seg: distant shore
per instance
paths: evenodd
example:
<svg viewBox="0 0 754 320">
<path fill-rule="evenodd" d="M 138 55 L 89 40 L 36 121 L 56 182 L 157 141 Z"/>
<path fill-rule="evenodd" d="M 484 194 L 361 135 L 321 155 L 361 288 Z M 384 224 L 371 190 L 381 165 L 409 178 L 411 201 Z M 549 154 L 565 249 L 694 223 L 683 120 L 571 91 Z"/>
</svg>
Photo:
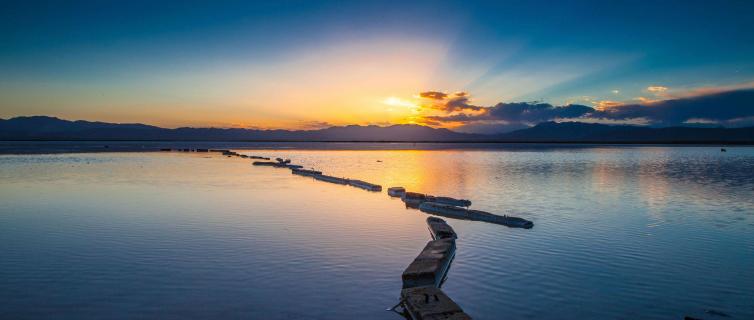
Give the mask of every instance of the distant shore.
<svg viewBox="0 0 754 320">
<path fill-rule="evenodd" d="M 754 142 L 708 141 L 689 142 L 665 141 L 654 143 L 625 141 L 612 142 L 592 141 L 503 141 L 499 142 L 481 141 L 299 141 L 292 140 L 288 141 L 225 141 L 203 140 L 192 141 L 184 140 L 0 140 L 0 154 L 35 154 L 58 153 L 113 152 L 152 152 L 167 148 L 247 149 L 288 150 L 292 149 L 309 150 L 451 150 L 455 149 L 472 150 L 478 149 L 483 150 L 499 149 L 504 150 L 527 150 L 565 148 L 585 148 L 617 146 L 635 147 L 640 146 L 703 146 L 716 148 L 730 146 L 754 146 Z"/>
</svg>

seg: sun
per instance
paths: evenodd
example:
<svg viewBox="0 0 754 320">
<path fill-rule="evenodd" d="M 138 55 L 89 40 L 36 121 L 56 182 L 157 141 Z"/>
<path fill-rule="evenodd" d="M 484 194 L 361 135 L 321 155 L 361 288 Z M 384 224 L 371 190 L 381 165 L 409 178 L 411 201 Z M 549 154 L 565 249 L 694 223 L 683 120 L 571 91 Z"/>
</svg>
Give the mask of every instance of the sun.
<svg viewBox="0 0 754 320">
<path fill-rule="evenodd" d="M 412 113 L 419 113 L 420 106 L 415 103 L 411 101 L 402 99 L 397 97 L 392 96 L 383 100 L 382 103 L 392 107 L 399 107 L 403 109 L 402 111 L 406 111 L 406 109 Z M 399 111 L 392 108 L 389 109 L 389 111 Z"/>
</svg>

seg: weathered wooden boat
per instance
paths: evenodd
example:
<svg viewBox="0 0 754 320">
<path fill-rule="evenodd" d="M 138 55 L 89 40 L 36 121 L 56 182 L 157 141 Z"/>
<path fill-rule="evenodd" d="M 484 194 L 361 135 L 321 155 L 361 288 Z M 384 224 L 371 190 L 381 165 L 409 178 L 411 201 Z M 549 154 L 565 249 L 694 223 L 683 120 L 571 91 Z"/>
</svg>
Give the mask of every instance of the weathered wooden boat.
<svg viewBox="0 0 754 320">
<path fill-rule="evenodd" d="M 457 199 L 449 197 L 432 197 L 428 200 L 432 202 L 447 204 L 450 205 L 463 207 L 467 207 L 471 206 L 471 202 L 470 200 L 462 199 Z"/>
<path fill-rule="evenodd" d="M 433 217 L 428 217 L 426 220 L 429 230 L 433 240 L 444 239 L 456 239 L 457 235 L 450 225 L 447 224 L 445 220 L 439 218 Z"/>
<path fill-rule="evenodd" d="M 277 162 L 267 161 L 256 161 L 252 162 L 252 165 L 259 166 L 277 166 L 278 164 Z"/>
<path fill-rule="evenodd" d="M 455 239 L 441 239 L 429 241 L 422 251 L 405 270 L 402 275 L 403 288 L 408 288 L 426 286 L 430 286 L 439 287 L 444 279 L 451 262 L 455 254 L 456 245 L 455 244 Z"/>
<path fill-rule="evenodd" d="M 311 170 L 296 168 L 292 168 L 291 171 L 292 174 L 300 175 L 304 176 L 308 176 L 319 175 L 323 173 L 321 171 Z"/>
<path fill-rule="evenodd" d="M 389 196 L 394 197 L 402 197 L 406 192 L 405 188 L 401 187 L 390 187 L 387 192 Z"/>
<path fill-rule="evenodd" d="M 348 184 L 352 186 L 364 189 L 370 191 L 374 191 L 378 192 L 382 190 L 382 186 L 370 183 L 360 180 L 352 179 L 348 179 Z"/>
<path fill-rule="evenodd" d="M 528 229 L 533 227 L 533 222 L 522 218 L 504 215 L 502 216 L 479 210 L 470 210 L 463 208 L 445 204 L 432 202 L 424 202 L 418 206 L 421 211 L 437 215 L 453 218 L 487 222 L 504 225 L 509 227 L 524 228 Z"/>
<path fill-rule="evenodd" d="M 445 216 L 464 219 L 468 217 L 468 211 L 466 208 L 458 207 L 451 205 L 427 201 L 420 204 L 419 209 L 424 212 L 442 215 Z"/>
<path fill-rule="evenodd" d="M 488 212 L 477 210 L 468 210 L 468 218 L 472 220 L 483 221 L 499 224 L 511 227 L 513 227 L 529 229 L 533 227 L 533 222 L 519 217 L 515 217 L 504 215 L 502 216 L 493 214 Z"/>
<path fill-rule="evenodd" d="M 338 184 L 347 185 L 348 183 L 348 179 L 335 177 L 322 174 L 318 175 L 312 175 L 313 178 L 317 180 L 333 183 Z"/>
<path fill-rule="evenodd" d="M 401 196 L 401 200 L 408 206 L 411 207 L 417 207 L 424 202 L 427 201 L 427 195 L 419 193 L 411 192 L 406 192 Z"/>
<path fill-rule="evenodd" d="M 462 310 L 463 309 L 444 293 L 441 289 L 431 286 L 424 286 L 420 287 L 407 288 L 401 290 L 401 299 L 403 308 L 407 317 L 413 320 L 471 320 L 472 318 Z"/>
</svg>

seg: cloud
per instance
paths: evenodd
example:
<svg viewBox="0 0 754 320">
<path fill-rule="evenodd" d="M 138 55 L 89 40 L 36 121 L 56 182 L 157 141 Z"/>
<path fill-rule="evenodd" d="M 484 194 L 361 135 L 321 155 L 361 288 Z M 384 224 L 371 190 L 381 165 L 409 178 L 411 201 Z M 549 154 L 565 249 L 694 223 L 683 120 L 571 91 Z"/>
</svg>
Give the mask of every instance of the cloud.
<svg viewBox="0 0 754 320">
<path fill-rule="evenodd" d="M 629 104 L 594 112 L 589 117 L 613 120 L 625 120 L 639 118 L 646 118 L 651 124 L 660 126 L 685 124 L 692 120 L 732 125 L 738 120 L 754 116 L 754 89 L 746 89 L 693 97 L 655 101 L 648 105 L 636 104 Z"/>
<path fill-rule="evenodd" d="M 649 86 L 648 88 L 647 86 L 647 91 L 655 93 L 660 93 L 664 92 L 668 90 L 668 87 L 662 86 Z"/>
<path fill-rule="evenodd" d="M 427 92 L 422 92 L 418 95 L 423 98 L 426 98 L 436 100 L 441 100 L 445 99 L 448 95 L 446 93 L 435 91 L 425 91 Z"/>
<path fill-rule="evenodd" d="M 429 125 L 451 124 L 461 131 L 466 131 L 481 128 L 488 130 L 495 128 L 503 129 L 535 125 L 541 122 L 562 120 L 591 122 L 645 124 L 656 126 L 673 126 L 703 123 L 730 126 L 739 126 L 750 125 L 754 118 L 754 89 L 741 89 L 704 95 L 663 100 L 644 99 L 633 103 L 626 103 L 606 100 L 597 102 L 595 107 L 577 104 L 559 106 L 540 102 L 502 102 L 490 107 L 471 106 L 467 93 L 462 96 L 454 94 L 433 103 L 432 108 L 441 111 L 443 114 L 425 115 L 421 118 Z"/>
<path fill-rule="evenodd" d="M 602 100 L 595 103 L 596 107 L 599 110 L 603 110 L 609 108 L 618 107 L 624 105 L 625 103 L 617 101 L 606 100 Z"/>
<path fill-rule="evenodd" d="M 418 94 L 423 98 L 429 100 L 429 104 L 424 104 L 425 107 L 446 112 L 467 111 L 480 111 L 484 109 L 484 107 L 473 105 L 472 106 L 470 96 L 465 92 L 457 92 L 449 95 L 438 91 L 428 91 Z"/>
<path fill-rule="evenodd" d="M 489 109 L 489 113 L 496 118 L 512 122 L 537 123 L 561 118 L 568 119 L 581 117 L 595 110 L 594 108 L 582 105 L 574 104 L 563 106 L 556 106 L 546 103 L 516 102 L 518 103 L 499 103 Z"/>
</svg>

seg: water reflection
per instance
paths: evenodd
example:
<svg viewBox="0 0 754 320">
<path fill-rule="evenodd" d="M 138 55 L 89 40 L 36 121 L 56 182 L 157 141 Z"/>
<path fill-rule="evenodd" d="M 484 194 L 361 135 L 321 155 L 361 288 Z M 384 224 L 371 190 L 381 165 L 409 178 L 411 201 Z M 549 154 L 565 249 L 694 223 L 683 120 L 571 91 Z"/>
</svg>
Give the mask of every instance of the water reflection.
<svg viewBox="0 0 754 320">
<path fill-rule="evenodd" d="M 383 308 L 395 304 L 401 273 L 427 240 L 425 213 L 405 209 L 401 200 L 345 186 L 326 184 L 278 169 L 252 167 L 249 161 L 199 154 L 175 153 L 104 153 L 0 156 L 0 288 L 0 313 L 11 318 L 53 318 L 63 312 L 78 319 L 107 317 L 192 318 L 245 317 L 270 319 L 330 318 L 396 319 Z M 471 199 L 475 209 L 518 216 L 534 221 L 536 228 L 525 231 L 471 221 L 448 220 L 459 235 L 457 255 L 442 289 L 476 319 L 515 318 L 557 319 L 566 318 L 598 319 L 630 317 L 652 319 L 703 317 L 706 309 L 720 310 L 740 319 L 754 317 L 751 267 L 754 263 L 754 148 L 729 148 L 726 154 L 709 147 L 625 147 L 494 150 L 280 150 L 271 148 L 238 152 L 274 157 L 284 156 L 327 173 L 420 192 Z"/>
</svg>

